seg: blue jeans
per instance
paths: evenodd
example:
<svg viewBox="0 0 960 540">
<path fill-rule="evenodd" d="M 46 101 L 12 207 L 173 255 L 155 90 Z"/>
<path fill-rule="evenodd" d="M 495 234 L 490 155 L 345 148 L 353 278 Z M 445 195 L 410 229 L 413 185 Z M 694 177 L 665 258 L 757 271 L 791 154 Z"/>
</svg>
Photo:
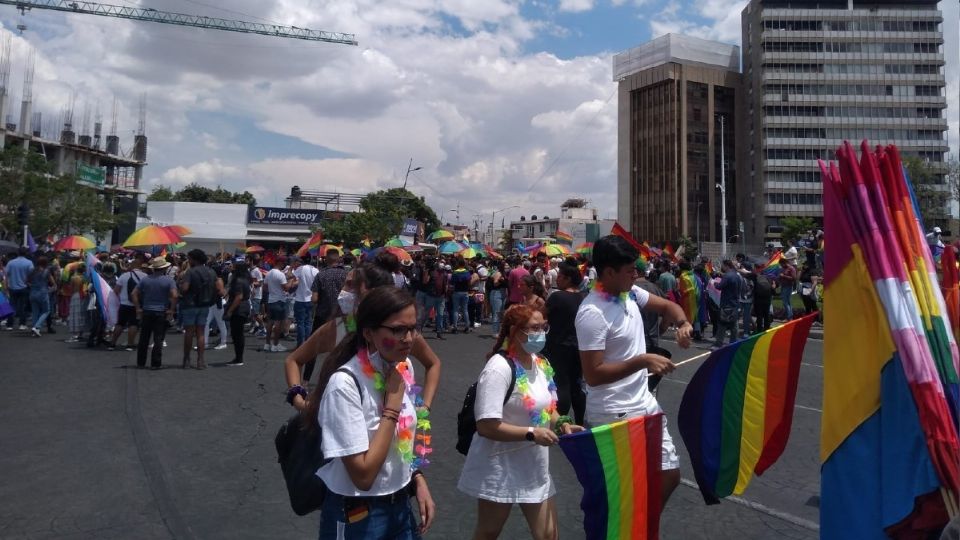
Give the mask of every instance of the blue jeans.
<svg viewBox="0 0 960 540">
<path fill-rule="evenodd" d="M 504 298 L 504 289 L 493 289 L 490 293 L 490 306 L 492 318 L 492 329 L 494 334 L 499 334 L 501 319 L 501 314 L 503 310 Z"/>
<path fill-rule="evenodd" d="M 41 328 L 50 313 L 49 295 L 45 289 L 44 291 L 31 292 L 29 298 L 31 307 L 31 311 L 33 319 L 33 328 Z"/>
<path fill-rule="evenodd" d="M 465 328 L 470 330 L 471 324 L 468 311 L 469 301 L 469 296 L 467 292 L 454 292 L 452 296 L 452 328 L 456 330 L 461 314 L 465 323 Z"/>
<path fill-rule="evenodd" d="M 424 320 L 428 315 L 432 308 L 435 312 L 435 329 L 438 334 L 444 330 L 444 297 L 427 294 L 425 298 L 424 313 Z"/>
<path fill-rule="evenodd" d="M 793 311 L 791 301 L 793 290 L 793 285 L 781 285 L 781 298 L 785 311 L 785 317 L 788 321 L 793 319 Z"/>
<path fill-rule="evenodd" d="M 294 318 L 296 323 L 297 333 L 297 344 L 298 348 L 309 336 L 312 328 L 313 302 L 303 302 L 297 301 L 294 305 Z"/>
<path fill-rule="evenodd" d="M 417 314 L 418 328 L 422 328 L 423 324 L 425 321 L 426 313 L 427 309 L 425 308 L 427 300 L 427 293 L 418 289 L 415 293 L 415 305 Z"/>
<path fill-rule="evenodd" d="M 367 516 L 353 523 L 348 523 L 346 517 L 350 510 L 356 511 L 354 505 L 362 499 L 344 497 L 328 491 L 321 509 L 321 519 L 319 533 L 319 540 L 337 540 L 341 538 L 345 540 L 416 540 L 421 538 L 415 517 L 411 510 L 409 497 L 402 496 L 395 502 L 378 501 L 358 503 L 366 506 Z"/>
</svg>

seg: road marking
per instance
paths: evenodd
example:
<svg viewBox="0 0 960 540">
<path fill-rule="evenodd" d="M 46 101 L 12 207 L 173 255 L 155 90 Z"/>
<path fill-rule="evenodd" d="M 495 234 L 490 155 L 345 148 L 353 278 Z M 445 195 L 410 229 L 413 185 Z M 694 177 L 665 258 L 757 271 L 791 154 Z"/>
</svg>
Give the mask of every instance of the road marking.
<svg viewBox="0 0 960 540">
<path fill-rule="evenodd" d="M 781 511 L 770 508 L 762 504 L 748 500 L 738 496 L 732 495 L 725 498 L 724 500 L 732 502 L 782 520 L 797 526 L 813 531 L 819 531 L 820 527 L 818 523 Z M 695 489 L 699 491 L 699 488 L 695 482 L 685 478 L 681 478 L 681 483 L 686 486 Z"/>
</svg>

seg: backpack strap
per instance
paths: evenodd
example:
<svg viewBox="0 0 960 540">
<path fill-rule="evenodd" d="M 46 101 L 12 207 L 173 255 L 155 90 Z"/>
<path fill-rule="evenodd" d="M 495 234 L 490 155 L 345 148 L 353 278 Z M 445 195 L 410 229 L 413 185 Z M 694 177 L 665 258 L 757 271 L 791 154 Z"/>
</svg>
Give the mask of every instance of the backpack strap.
<svg viewBox="0 0 960 540">
<path fill-rule="evenodd" d="M 515 368 L 510 360 L 504 357 L 508 364 L 510 368 L 512 377 L 505 396 L 503 402 L 504 406 L 506 404 L 512 394 L 515 387 L 516 379 L 517 376 Z"/>
<path fill-rule="evenodd" d="M 363 398 L 364 394 L 361 386 L 355 374 L 350 370 L 342 367 L 334 372 L 339 372 L 344 373 L 350 376 L 357 388 L 358 392 L 360 396 L 361 404 L 363 403 Z M 511 383 L 511 393 L 512 391 L 512 385 Z"/>
</svg>

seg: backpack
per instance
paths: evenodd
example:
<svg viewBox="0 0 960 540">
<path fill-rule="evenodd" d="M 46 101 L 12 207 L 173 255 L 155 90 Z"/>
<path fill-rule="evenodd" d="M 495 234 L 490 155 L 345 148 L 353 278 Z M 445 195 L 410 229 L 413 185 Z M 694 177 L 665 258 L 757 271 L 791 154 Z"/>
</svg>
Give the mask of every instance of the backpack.
<svg viewBox="0 0 960 540">
<path fill-rule="evenodd" d="M 456 447 L 457 451 L 463 455 L 467 455 L 472 442 L 473 436 L 477 431 L 476 426 L 475 405 L 478 382 L 474 382 L 468 389 L 465 396 L 461 410 L 457 416 L 457 438 Z M 505 405 L 510 397 L 514 389 L 516 381 L 516 372 L 511 364 L 512 378 L 503 401 Z"/>
<path fill-rule="evenodd" d="M 756 283 L 754 287 L 754 297 L 771 298 L 773 291 L 773 286 L 769 279 L 764 274 L 757 274 Z"/>
<path fill-rule="evenodd" d="M 212 269 L 204 267 L 194 272 L 194 279 L 191 280 L 191 289 L 195 286 L 199 285 L 199 291 L 195 290 L 191 290 L 197 306 L 200 307 L 209 307 L 214 305 L 215 301 L 215 286 L 216 276 Z"/>
<path fill-rule="evenodd" d="M 300 411 L 289 418 L 280 428 L 275 437 L 275 443 L 278 459 L 286 485 L 292 510 L 301 517 L 322 507 L 328 488 L 315 473 L 322 467 L 331 461 L 323 456 L 321 445 L 322 441 L 322 432 L 314 417 L 312 421 L 316 431 L 305 429 Z M 348 374 L 353 380 L 360 394 L 361 405 L 363 402 L 363 390 L 356 376 L 349 369 L 341 368 L 336 371 Z"/>
<path fill-rule="evenodd" d="M 135 271 L 130 271 L 130 277 L 127 282 L 126 290 L 128 298 L 131 298 L 133 292 L 138 284 L 140 280 Z"/>
</svg>

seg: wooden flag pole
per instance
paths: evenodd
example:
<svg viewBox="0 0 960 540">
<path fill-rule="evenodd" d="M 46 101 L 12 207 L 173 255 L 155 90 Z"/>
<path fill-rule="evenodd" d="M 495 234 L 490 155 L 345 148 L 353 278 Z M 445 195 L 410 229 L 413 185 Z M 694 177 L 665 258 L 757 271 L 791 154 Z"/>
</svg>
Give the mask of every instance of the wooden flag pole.
<svg viewBox="0 0 960 540">
<path fill-rule="evenodd" d="M 708 356 L 714 351 L 709 351 L 685 360 L 675 363 L 673 367 L 678 367 L 683 365 Z"/>
</svg>

